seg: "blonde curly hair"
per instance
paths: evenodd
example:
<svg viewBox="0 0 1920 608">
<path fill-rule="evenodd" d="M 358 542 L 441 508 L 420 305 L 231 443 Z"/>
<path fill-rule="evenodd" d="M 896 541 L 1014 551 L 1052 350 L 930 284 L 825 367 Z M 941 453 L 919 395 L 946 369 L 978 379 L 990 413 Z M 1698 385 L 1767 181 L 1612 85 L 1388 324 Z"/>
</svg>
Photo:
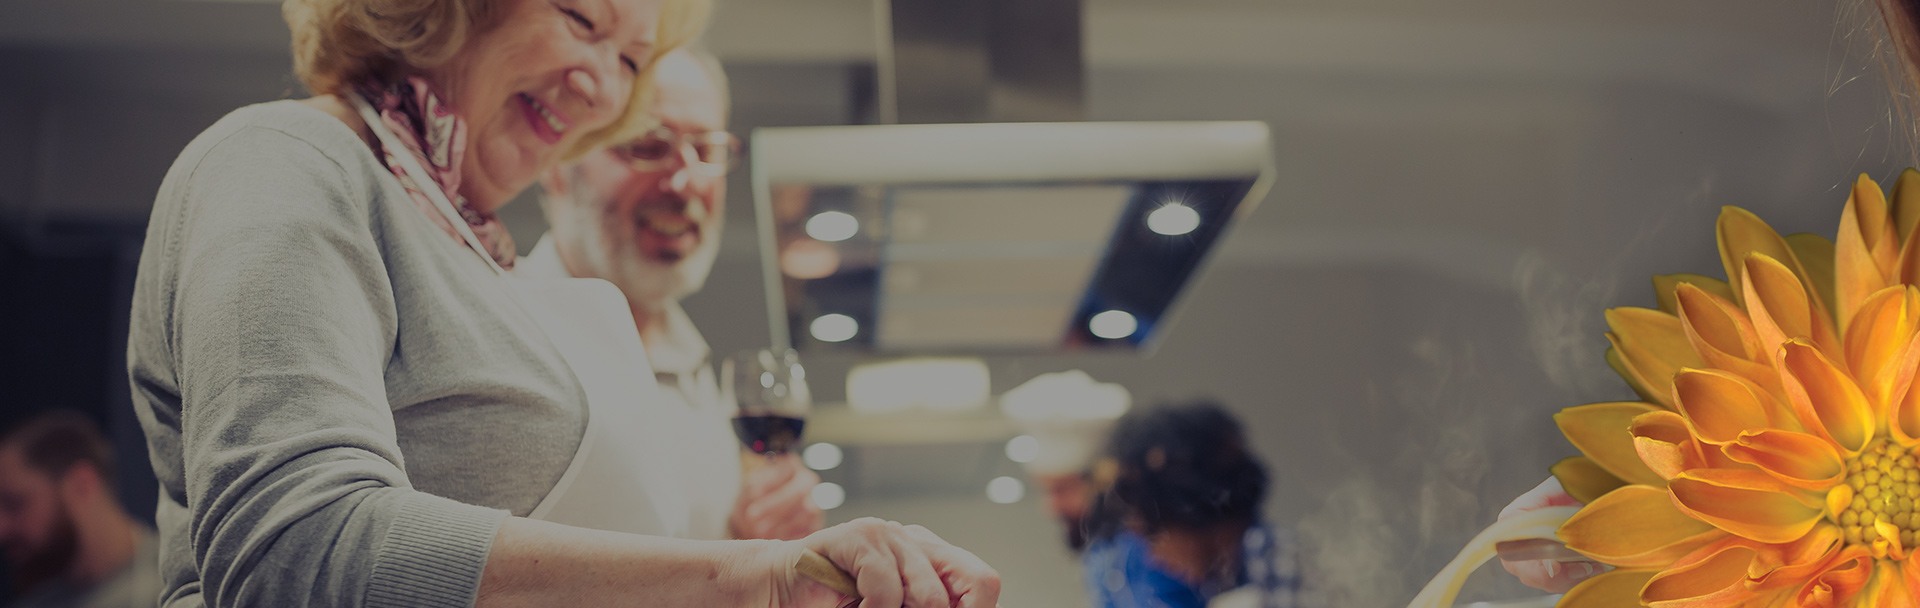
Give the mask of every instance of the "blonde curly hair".
<svg viewBox="0 0 1920 608">
<path fill-rule="evenodd" d="M 340 94 L 348 91 L 356 82 L 439 66 L 456 55 L 471 36 L 495 26 L 503 0 L 285 0 L 282 13 L 291 31 L 295 75 L 313 94 Z M 711 13 L 711 0 L 663 0 L 655 43 L 621 117 L 608 126 L 587 134 L 566 156 L 572 159 L 606 142 L 633 136 L 652 126 L 647 114 L 651 74 L 660 57 L 692 42 L 703 32 Z"/>
</svg>

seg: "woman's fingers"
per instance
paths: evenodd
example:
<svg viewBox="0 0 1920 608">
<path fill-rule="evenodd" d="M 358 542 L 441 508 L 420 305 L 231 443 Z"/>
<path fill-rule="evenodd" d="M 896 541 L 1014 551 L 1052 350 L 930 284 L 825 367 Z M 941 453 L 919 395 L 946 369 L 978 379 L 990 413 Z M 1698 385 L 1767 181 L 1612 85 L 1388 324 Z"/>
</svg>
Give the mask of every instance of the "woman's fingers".
<svg viewBox="0 0 1920 608">
<path fill-rule="evenodd" d="M 901 606 L 912 608 L 994 608 L 999 592 L 999 575 L 971 553 L 947 543 L 923 527 L 902 525 L 871 518 L 863 518 L 807 536 L 802 545 L 813 547 L 855 578 L 855 585 L 862 597 L 861 608 L 895 608 Z"/>
<path fill-rule="evenodd" d="M 825 554 L 855 577 L 857 587 L 862 597 L 861 608 L 896 608 L 902 605 L 904 591 L 899 562 L 887 538 L 893 524 L 873 518 L 864 518 L 843 524 L 845 540 L 837 550 L 831 550 Z"/>
<path fill-rule="evenodd" d="M 890 531 L 889 540 L 900 567 L 900 574 L 904 588 L 905 607 L 913 608 L 948 608 L 952 606 L 946 585 L 935 569 L 928 554 L 919 541 L 908 535 L 898 523 L 890 522 L 894 530 Z"/>
<path fill-rule="evenodd" d="M 945 586 L 952 606 L 963 608 L 996 608 L 1000 589 L 1000 578 L 997 572 L 982 560 L 970 552 L 948 543 L 927 528 L 917 525 L 902 526 L 908 536 L 918 542 L 927 553 Z"/>
<path fill-rule="evenodd" d="M 1564 593 L 1580 582 L 1604 571 L 1604 566 L 1591 562 L 1559 562 L 1551 560 L 1536 560 L 1521 562 L 1502 562 L 1503 567 L 1527 586 L 1551 593 Z"/>
</svg>

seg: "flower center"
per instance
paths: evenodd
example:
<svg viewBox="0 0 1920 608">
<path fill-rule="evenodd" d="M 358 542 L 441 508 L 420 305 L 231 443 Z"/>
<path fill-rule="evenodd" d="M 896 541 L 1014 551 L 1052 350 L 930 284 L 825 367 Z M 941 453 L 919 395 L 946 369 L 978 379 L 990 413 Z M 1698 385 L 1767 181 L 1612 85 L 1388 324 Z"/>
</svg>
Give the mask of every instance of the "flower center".
<svg viewBox="0 0 1920 608">
<path fill-rule="evenodd" d="M 1848 461 L 1846 482 L 1854 492 L 1850 503 L 1837 519 L 1848 543 L 1856 545 L 1869 544 L 1883 536 L 1876 528 L 1877 522 L 1887 522 L 1897 529 L 1901 547 L 1915 548 L 1916 529 L 1920 529 L 1920 514 L 1916 513 L 1915 505 L 1920 502 L 1920 466 L 1915 453 L 1883 438 L 1874 440 L 1860 455 Z"/>
</svg>

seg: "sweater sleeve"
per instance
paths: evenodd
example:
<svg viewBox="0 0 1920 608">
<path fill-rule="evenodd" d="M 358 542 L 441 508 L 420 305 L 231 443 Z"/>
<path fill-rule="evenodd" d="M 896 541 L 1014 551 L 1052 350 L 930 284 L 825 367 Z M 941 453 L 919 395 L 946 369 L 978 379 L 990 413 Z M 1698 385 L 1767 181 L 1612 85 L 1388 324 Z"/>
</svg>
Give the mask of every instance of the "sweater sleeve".
<svg viewBox="0 0 1920 608">
<path fill-rule="evenodd" d="M 378 182 L 356 183 L 340 158 L 296 135 L 264 126 L 247 126 L 211 146 L 187 180 L 177 228 L 167 246 L 177 263 L 168 333 L 181 393 L 181 444 L 192 555 L 207 606 L 398 606 L 451 607 L 472 605 L 492 540 L 506 513 L 416 492 L 406 477 L 383 377 L 398 331 L 394 300 L 380 245 L 383 236 L 367 208 Z"/>
</svg>

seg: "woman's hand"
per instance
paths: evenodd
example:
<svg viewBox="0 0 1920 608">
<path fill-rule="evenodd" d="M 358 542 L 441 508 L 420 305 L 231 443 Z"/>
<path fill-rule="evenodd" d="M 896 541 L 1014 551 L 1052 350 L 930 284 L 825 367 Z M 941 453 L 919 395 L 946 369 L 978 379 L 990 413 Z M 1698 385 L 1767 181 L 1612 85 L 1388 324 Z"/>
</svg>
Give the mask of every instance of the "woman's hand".
<svg viewBox="0 0 1920 608">
<path fill-rule="evenodd" d="M 1605 571 L 1606 567 L 1599 563 L 1587 561 L 1564 562 L 1552 560 L 1509 561 L 1503 557 L 1501 563 L 1506 570 L 1528 586 L 1552 593 L 1564 593 L 1579 582 Z M 1556 478 L 1549 477 L 1539 485 L 1515 499 L 1501 511 L 1499 518 L 1504 519 L 1517 514 L 1549 507 L 1581 505 L 1575 499 L 1568 495 Z"/>
<path fill-rule="evenodd" d="M 752 467 L 745 476 L 743 488 L 729 518 L 729 528 L 734 538 L 792 540 L 800 539 L 821 529 L 824 524 L 824 514 L 812 502 L 811 491 L 821 481 L 818 475 L 804 467 L 796 455 L 786 454 L 768 461 L 765 466 Z"/>
<path fill-rule="evenodd" d="M 995 608 L 1001 584 L 997 573 L 974 555 L 939 538 L 927 529 L 867 517 L 816 532 L 798 541 L 784 543 L 769 568 L 773 585 L 771 605 L 778 608 L 840 608 L 850 599 L 800 575 L 795 568 L 805 550 L 817 551 L 854 578 L 862 598 L 859 608 Z"/>
</svg>

